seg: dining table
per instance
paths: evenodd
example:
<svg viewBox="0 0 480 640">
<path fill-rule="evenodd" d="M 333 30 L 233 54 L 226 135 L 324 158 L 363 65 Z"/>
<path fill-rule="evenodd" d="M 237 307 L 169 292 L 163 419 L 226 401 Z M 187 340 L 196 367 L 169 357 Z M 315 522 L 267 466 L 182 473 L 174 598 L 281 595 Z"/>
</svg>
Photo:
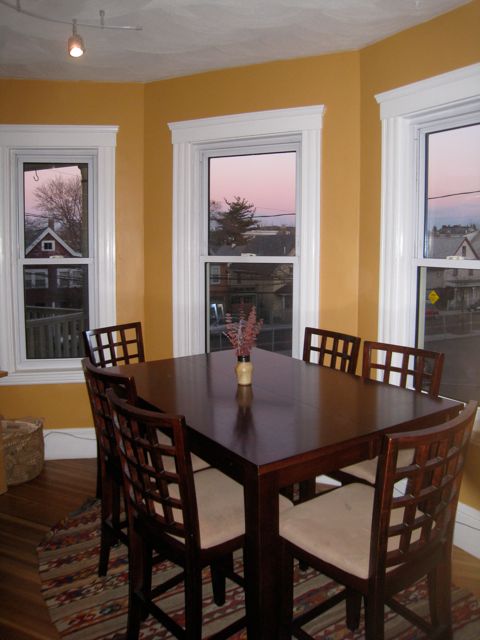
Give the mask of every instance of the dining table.
<svg viewBox="0 0 480 640">
<path fill-rule="evenodd" d="M 429 427 L 454 417 L 463 407 L 462 403 L 401 388 L 303 361 L 292 357 L 256 348 L 252 350 L 253 380 L 250 386 L 238 386 L 234 370 L 236 362 L 235 352 L 230 350 L 112 367 L 112 372 L 134 377 L 139 398 L 162 411 L 185 416 L 189 449 L 243 485 L 245 505 L 245 541 L 244 558 L 247 635 L 249 639 L 275 639 L 279 637 L 279 612 L 281 591 L 278 497 L 280 490 L 377 455 L 383 435 L 389 432 Z"/>
</svg>

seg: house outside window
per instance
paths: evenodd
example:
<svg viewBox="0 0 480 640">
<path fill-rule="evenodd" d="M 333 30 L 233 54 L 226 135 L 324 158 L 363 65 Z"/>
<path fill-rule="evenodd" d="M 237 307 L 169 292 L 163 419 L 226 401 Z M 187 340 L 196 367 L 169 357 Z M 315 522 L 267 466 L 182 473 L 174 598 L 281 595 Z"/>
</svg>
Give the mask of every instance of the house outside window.
<svg viewBox="0 0 480 640">
<path fill-rule="evenodd" d="M 382 222 L 379 339 L 399 344 L 416 345 L 445 353 L 445 362 L 440 394 L 460 400 L 480 399 L 480 309 L 480 109 L 480 64 L 469 67 L 376 96 L 381 108 L 383 136 L 382 163 Z"/>
<path fill-rule="evenodd" d="M 214 308 L 236 314 L 242 305 L 248 310 L 252 304 L 265 308 L 257 315 L 270 323 L 269 332 L 277 331 L 283 318 L 288 336 L 286 341 L 275 340 L 278 350 L 301 358 L 304 326 L 319 324 L 319 318 L 320 168 L 320 155 L 323 106 L 315 106 L 170 123 L 174 148 L 173 273 L 174 356 L 189 355 L 224 347 Z M 220 239 L 223 214 L 231 212 L 235 206 L 244 204 L 260 210 L 259 203 L 251 202 L 240 193 L 229 194 L 229 204 L 220 203 L 224 210 L 212 209 L 211 179 L 221 166 L 242 159 L 248 164 L 269 155 L 294 154 L 296 190 L 294 215 L 295 224 L 281 237 L 279 225 L 266 225 L 257 220 L 239 240 L 233 232 Z M 277 238 L 269 241 L 268 234 Z"/>
<path fill-rule="evenodd" d="M 0 365 L 10 373 L 1 384 L 21 384 L 78 381 L 82 380 L 80 358 L 84 355 L 81 334 L 84 329 L 101 324 L 113 324 L 115 319 L 114 200 L 114 163 L 116 127 L 85 127 L 15 126 L 0 126 L 1 177 L 3 186 L 1 226 L 2 252 L 0 275 L 1 320 L 0 339 Z"/>
</svg>

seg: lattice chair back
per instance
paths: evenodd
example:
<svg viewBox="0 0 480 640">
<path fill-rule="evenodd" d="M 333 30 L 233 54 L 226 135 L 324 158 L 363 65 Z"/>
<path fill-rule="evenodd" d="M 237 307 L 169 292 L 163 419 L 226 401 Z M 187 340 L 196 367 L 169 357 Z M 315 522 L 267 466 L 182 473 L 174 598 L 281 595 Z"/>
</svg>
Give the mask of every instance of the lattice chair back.
<svg viewBox="0 0 480 640">
<path fill-rule="evenodd" d="M 146 361 L 145 360 L 141 322 L 128 323 L 88 330 L 82 333 L 86 355 L 94 365 L 101 367 L 105 367 Z"/>
</svg>

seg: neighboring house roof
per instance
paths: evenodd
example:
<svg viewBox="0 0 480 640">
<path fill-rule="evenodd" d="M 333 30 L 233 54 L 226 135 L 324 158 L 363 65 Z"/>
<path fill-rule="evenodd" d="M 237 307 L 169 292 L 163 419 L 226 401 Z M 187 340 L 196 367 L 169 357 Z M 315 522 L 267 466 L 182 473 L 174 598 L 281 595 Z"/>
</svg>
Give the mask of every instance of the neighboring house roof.
<svg viewBox="0 0 480 640">
<path fill-rule="evenodd" d="M 25 252 L 26 257 L 33 250 L 36 245 L 43 240 L 48 236 L 52 236 L 50 237 L 57 242 L 73 257 L 82 257 L 82 254 L 78 252 L 73 249 L 50 227 L 46 227 L 34 240 L 26 249 Z"/>
<path fill-rule="evenodd" d="M 242 254 L 253 254 L 257 256 L 290 256 L 294 254 L 295 244 L 295 237 L 291 234 L 278 233 L 275 235 L 261 235 L 253 237 L 244 245 L 238 245 L 234 247 L 226 245 L 221 246 L 215 253 L 215 255 L 224 256 L 239 256 Z"/>
</svg>

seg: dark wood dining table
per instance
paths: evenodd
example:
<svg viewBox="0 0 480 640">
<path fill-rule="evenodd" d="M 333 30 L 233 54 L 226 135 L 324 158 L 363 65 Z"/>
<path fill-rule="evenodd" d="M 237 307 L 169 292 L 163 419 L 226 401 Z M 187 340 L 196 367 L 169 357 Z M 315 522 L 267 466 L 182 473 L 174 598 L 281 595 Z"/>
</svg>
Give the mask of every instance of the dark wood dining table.
<svg viewBox="0 0 480 640">
<path fill-rule="evenodd" d="M 362 378 L 259 349 L 252 351 L 253 384 L 246 387 L 237 386 L 234 368 L 236 361 L 234 352 L 226 351 L 113 367 L 112 372 L 134 376 L 140 398 L 166 412 L 185 415 L 190 449 L 244 486 L 246 527 L 245 561 L 247 632 L 249 639 L 278 639 L 280 584 L 278 532 L 278 494 L 280 489 L 376 455 L 385 432 L 430 426 L 457 415 L 463 405 L 455 401 L 437 398 Z"/>
</svg>

